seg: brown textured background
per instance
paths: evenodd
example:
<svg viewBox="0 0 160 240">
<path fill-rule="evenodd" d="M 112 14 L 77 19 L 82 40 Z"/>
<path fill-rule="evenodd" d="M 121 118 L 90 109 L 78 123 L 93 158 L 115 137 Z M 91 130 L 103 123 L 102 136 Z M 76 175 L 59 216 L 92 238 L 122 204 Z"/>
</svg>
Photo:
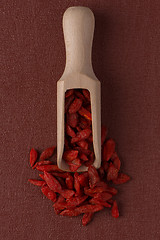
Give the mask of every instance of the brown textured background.
<svg viewBox="0 0 160 240">
<path fill-rule="evenodd" d="M 62 240 L 85 240 L 99 240 L 103 239 L 114 240 L 160 240 L 159 219 L 159 195 L 160 145 L 160 1 L 145 0 L 81 0 L 77 1 L 31 0 L 1 0 L 0 7 L 1 26 L 0 45 L 1 50 L 0 67 L 1 78 L 0 91 L 0 133 L 1 137 L 0 160 L 1 164 L 0 173 L 1 202 L 0 239 L 5 240 L 45 240 L 49 239 Z M 102 84 L 102 115 L 103 123 L 109 127 L 109 135 L 116 140 L 118 147 L 118 152 L 122 160 L 122 169 L 132 177 L 132 181 L 120 187 L 117 199 L 119 204 L 121 217 L 117 219 L 112 218 L 108 210 L 96 214 L 93 222 L 86 227 L 81 227 L 81 216 L 74 219 L 56 216 L 53 211 L 51 202 L 43 197 L 39 189 L 27 183 L 27 179 L 37 177 L 37 173 L 29 168 L 28 161 L 30 148 L 34 147 L 41 151 L 46 147 L 56 144 L 56 81 L 60 78 L 64 68 L 65 60 L 65 53 L 62 29 L 62 16 L 66 8 L 74 5 L 84 5 L 89 7 L 93 10 L 96 20 L 96 25 L 93 49 L 93 63 L 95 72 Z"/>
</svg>

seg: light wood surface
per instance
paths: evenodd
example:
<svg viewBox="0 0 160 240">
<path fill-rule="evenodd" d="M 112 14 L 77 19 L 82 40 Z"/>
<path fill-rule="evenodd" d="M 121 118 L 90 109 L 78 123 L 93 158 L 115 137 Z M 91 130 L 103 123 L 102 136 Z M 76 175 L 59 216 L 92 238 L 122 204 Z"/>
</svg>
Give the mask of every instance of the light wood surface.
<svg viewBox="0 0 160 240">
<path fill-rule="evenodd" d="M 66 64 L 64 72 L 61 78 L 57 83 L 57 164 L 62 170 L 69 171 L 69 167 L 62 158 L 64 147 L 64 114 L 65 94 L 66 90 L 74 88 L 78 88 L 87 89 L 90 91 L 91 101 L 92 123 L 93 144 L 95 156 L 95 160 L 93 165 L 97 168 L 99 168 L 101 164 L 101 86 L 99 81 L 96 77 L 93 71 L 91 59 L 91 54 L 93 37 L 94 29 L 95 22 L 93 13 L 89 8 L 85 7 L 69 7 L 65 12 L 63 18 L 63 28 L 66 51 Z M 86 171 L 88 167 L 82 166 L 77 171 Z"/>
</svg>

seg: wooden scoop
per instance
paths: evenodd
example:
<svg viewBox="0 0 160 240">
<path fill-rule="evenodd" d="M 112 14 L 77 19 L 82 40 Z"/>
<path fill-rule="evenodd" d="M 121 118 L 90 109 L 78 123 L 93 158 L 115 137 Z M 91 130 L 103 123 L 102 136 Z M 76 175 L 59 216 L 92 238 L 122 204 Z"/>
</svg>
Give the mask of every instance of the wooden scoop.
<svg viewBox="0 0 160 240">
<path fill-rule="evenodd" d="M 91 54 L 94 26 L 95 22 L 93 13 L 89 8 L 85 7 L 69 7 L 65 12 L 63 16 L 63 28 L 66 51 L 66 64 L 64 72 L 61 78 L 57 83 L 57 163 L 59 168 L 65 171 L 70 171 L 68 164 L 64 161 L 62 157 L 64 149 L 64 128 L 65 124 L 64 119 L 65 92 L 69 89 L 73 89 L 78 88 L 85 89 L 89 90 L 91 99 L 92 126 L 93 142 L 94 151 L 95 155 L 95 160 L 93 164 L 95 168 L 99 168 L 101 164 L 101 86 L 99 81 L 96 77 L 93 71 L 91 60 Z M 82 166 L 77 170 L 80 172 L 87 171 L 88 167 Z"/>
</svg>

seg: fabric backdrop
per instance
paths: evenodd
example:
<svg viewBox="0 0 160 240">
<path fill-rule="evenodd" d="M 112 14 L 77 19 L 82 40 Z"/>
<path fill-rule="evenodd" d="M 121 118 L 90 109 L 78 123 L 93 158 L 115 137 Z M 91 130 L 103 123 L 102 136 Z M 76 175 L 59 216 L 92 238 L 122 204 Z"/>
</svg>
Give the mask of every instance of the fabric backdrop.
<svg viewBox="0 0 160 240">
<path fill-rule="evenodd" d="M 49 239 L 62 240 L 82 240 L 86 239 L 91 240 L 101 239 L 116 240 L 160 240 L 159 224 L 160 218 L 159 202 L 160 138 L 160 23 L 160 1 L 144 0 L 67 0 L 63 1 L 45 0 L 1 0 L 0 7 L 0 25 L 1 29 L 0 40 L 0 110 L 1 161 L 0 174 L 1 193 L 0 198 L 1 213 L 0 228 L 0 240 L 45 240 Z M 81 227 L 81 216 L 74 219 L 65 217 L 59 217 L 54 213 L 51 202 L 42 196 L 40 189 L 27 183 L 27 179 L 37 177 L 38 173 L 30 168 L 28 163 L 30 147 L 34 147 L 40 151 L 49 146 L 56 145 L 56 83 L 63 73 L 65 62 L 65 52 L 62 28 L 62 17 L 66 8 L 76 5 L 89 6 L 95 14 L 96 24 L 93 47 L 93 62 L 94 70 L 102 85 L 102 123 L 108 127 L 110 137 L 114 138 L 117 143 L 117 149 L 122 161 L 122 170 L 130 175 L 132 180 L 126 184 L 118 187 L 119 192 L 116 198 L 120 209 L 120 219 L 113 219 L 108 209 L 96 214 L 94 220 L 86 227 Z"/>
</svg>

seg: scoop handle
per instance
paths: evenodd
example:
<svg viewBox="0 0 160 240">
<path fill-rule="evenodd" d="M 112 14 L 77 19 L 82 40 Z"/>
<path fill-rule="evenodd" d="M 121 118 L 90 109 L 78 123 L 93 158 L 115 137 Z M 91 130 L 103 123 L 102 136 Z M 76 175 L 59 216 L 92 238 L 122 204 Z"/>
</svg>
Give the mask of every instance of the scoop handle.
<svg viewBox="0 0 160 240">
<path fill-rule="evenodd" d="M 93 13 L 89 8 L 85 7 L 69 7 L 65 12 L 63 16 L 63 28 L 65 44 L 66 52 L 66 64 L 64 73 L 69 73 L 76 72 L 83 73 L 89 75 L 94 75 L 91 61 L 91 57 L 92 45 L 94 29 L 95 21 Z"/>
</svg>

